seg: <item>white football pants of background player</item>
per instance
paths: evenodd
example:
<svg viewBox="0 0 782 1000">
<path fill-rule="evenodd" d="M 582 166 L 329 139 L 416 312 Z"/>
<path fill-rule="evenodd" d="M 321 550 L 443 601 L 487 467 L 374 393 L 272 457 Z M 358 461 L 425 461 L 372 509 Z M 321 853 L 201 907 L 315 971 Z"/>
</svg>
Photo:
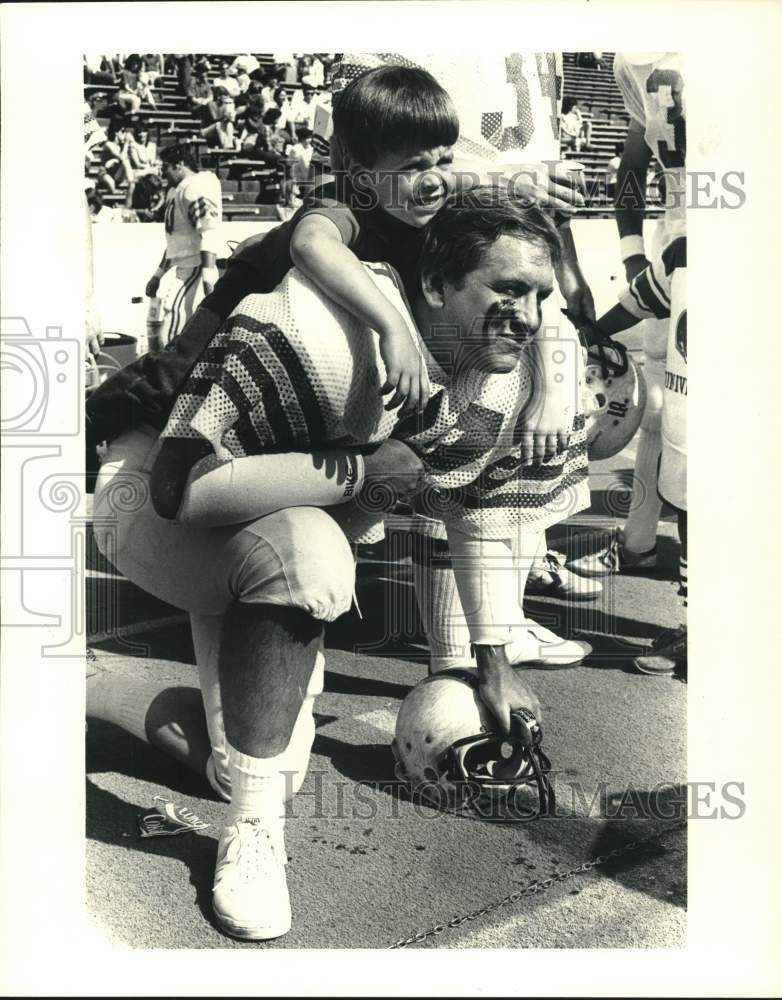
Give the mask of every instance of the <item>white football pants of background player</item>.
<svg viewBox="0 0 782 1000">
<path fill-rule="evenodd" d="M 167 279 L 165 292 L 163 296 L 163 324 L 161 332 L 163 344 L 167 344 L 182 332 L 183 328 L 205 296 L 202 277 L 202 268 L 198 266 L 172 267 L 173 274 Z"/>
</svg>

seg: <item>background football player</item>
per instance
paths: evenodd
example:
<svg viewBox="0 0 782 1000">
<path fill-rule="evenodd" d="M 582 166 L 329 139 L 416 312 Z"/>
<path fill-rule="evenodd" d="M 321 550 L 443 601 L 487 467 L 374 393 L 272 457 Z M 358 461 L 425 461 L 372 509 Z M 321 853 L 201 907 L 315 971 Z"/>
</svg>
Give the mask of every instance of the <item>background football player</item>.
<svg viewBox="0 0 782 1000">
<path fill-rule="evenodd" d="M 649 262 L 671 260 L 670 248 L 686 234 L 686 109 L 682 57 L 676 53 L 618 53 L 614 61 L 614 74 L 631 119 L 617 176 L 616 214 L 622 259 L 628 284 L 646 271 L 653 283 L 655 273 Z M 637 316 L 650 316 L 644 323 L 645 376 L 648 390 L 647 407 L 638 441 L 631 509 L 624 533 L 618 532 L 607 549 L 569 564 L 579 572 L 590 575 L 651 570 L 656 566 L 656 534 L 663 498 L 677 510 L 682 547 L 680 557 L 680 593 L 686 598 L 687 562 L 686 531 L 686 254 L 676 253 L 676 301 L 655 305 L 653 293 L 647 302 L 636 296 Z M 649 655 L 634 661 L 641 672 L 668 673 L 686 668 L 686 631 L 683 627 L 657 641 Z M 654 155 L 662 168 L 665 215 L 656 227 L 649 249 L 644 242 L 643 225 L 646 208 L 647 171 Z"/>
<path fill-rule="evenodd" d="M 176 270 L 176 281 L 169 291 L 166 304 L 167 318 L 162 334 L 165 344 L 174 338 L 182 329 L 203 297 L 211 293 L 218 278 L 216 263 L 219 229 L 222 218 L 222 197 L 219 179 L 210 171 L 199 171 L 192 149 L 184 146 L 170 146 L 160 153 L 164 176 L 169 185 L 165 209 L 166 250 L 153 276 L 146 285 L 146 295 L 152 298 L 157 296 L 161 277 L 172 267 Z"/>
</svg>

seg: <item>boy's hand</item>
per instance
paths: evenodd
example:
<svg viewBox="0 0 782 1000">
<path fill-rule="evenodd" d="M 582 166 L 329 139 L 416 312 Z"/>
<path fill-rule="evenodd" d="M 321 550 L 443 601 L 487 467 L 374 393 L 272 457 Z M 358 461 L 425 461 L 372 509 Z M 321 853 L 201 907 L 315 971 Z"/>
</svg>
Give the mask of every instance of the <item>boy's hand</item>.
<svg viewBox="0 0 782 1000">
<path fill-rule="evenodd" d="M 151 298 L 156 297 L 159 286 L 159 279 L 157 276 L 153 276 L 148 282 L 145 289 L 146 296 Z"/>
<path fill-rule="evenodd" d="M 539 339 L 534 342 L 534 351 L 527 355 L 532 386 L 530 399 L 518 422 L 522 467 L 532 466 L 551 459 L 568 448 L 579 392 L 578 361 L 579 343 L 575 338 L 560 337 Z"/>
<path fill-rule="evenodd" d="M 388 329 L 379 335 L 379 343 L 380 353 L 386 368 L 386 380 L 379 390 L 384 394 L 393 391 L 393 396 L 385 405 L 385 410 L 392 410 L 405 400 L 405 404 L 399 412 L 400 417 L 417 411 L 422 412 L 428 403 L 430 394 L 430 385 L 425 365 L 406 326 L 401 324 L 397 327 Z"/>
<path fill-rule="evenodd" d="M 513 193 L 518 197 L 547 210 L 561 213 L 568 217 L 574 214 L 585 205 L 583 180 L 579 175 L 569 170 L 566 161 L 548 163 L 548 171 L 545 177 L 540 170 L 528 168 L 526 175 L 524 167 L 520 168 L 513 180 Z"/>
</svg>

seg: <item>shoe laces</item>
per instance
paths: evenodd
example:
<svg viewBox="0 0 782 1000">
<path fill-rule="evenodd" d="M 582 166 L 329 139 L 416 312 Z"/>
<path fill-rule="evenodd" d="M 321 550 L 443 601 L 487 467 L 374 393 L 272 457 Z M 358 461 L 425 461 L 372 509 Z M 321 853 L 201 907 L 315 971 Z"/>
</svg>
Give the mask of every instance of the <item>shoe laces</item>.
<svg viewBox="0 0 782 1000">
<path fill-rule="evenodd" d="M 270 831 L 257 818 L 237 819 L 233 825 L 233 830 L 225 843 L 225 848 L 218 861 L 215 873 L 215 884 L 222 877 L 223 871 L 232 862 L 235 868 L 235 876 L 239 881 L 250 882 L 256 880 L 260 871 L 269 866 L 270 856 L 276 859 Z"/>
</svg>

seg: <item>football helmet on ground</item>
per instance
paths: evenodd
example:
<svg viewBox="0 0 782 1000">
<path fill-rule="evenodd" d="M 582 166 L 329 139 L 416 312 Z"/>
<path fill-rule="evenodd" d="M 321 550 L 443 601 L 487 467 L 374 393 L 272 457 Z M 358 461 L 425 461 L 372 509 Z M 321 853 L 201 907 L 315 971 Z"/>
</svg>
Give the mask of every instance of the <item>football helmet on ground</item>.
<svg viewBox="0 0 782 1000">
<path fill-rule="evenodd" d="M 397 777 L 410 785 L 414 795 L 430 804 L 449 809 L 468 806 L 486 819 L 489 808 L 494 819 L 526 818 L 554 812 L 554 793 L 549 780 L 550 762 L 541 749 L 542 731 L 535 715 L 524 707 L 511 712 L 512 735 L 506 737 L 498 732 L 495 720 L 480 698 L 477 671 L 455 669 L 426 677 L 407 695 L 397 716 L 395 737 L 392 746 L 397 763 Z"/>
</svg>

